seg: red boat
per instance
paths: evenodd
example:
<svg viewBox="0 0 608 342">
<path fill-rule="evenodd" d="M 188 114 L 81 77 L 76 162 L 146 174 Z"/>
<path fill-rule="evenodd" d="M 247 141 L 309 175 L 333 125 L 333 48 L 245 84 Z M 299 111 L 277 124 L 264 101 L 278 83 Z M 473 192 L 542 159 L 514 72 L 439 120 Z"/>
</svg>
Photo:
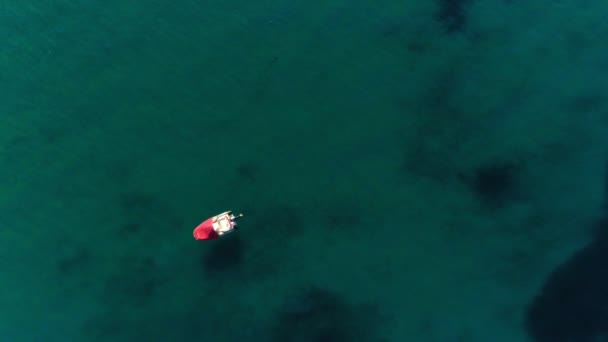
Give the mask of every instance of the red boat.
<svg viewBox="0 0 608 342">
<path fill-rule="evenodd" d="M 235 231 L 238 227 L 236 220 L 244 216 L 240 214 L 236 216 L 232 214 L 232 211 L 227 211 L 210 218 L 198 225 L 194 230 L 193 235 L 196 240 L 206 240 L 215 239 L 225 234 Z"/>
</svg>

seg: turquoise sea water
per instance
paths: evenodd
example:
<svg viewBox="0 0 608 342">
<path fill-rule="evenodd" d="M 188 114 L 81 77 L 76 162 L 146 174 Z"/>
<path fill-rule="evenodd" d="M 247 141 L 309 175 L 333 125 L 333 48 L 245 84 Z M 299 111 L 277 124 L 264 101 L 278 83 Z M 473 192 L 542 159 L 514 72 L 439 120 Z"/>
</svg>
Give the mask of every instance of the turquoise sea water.
<svg viewBox="0 0 608 342">
<path fill-rule="evenodd" d="M 102 1 L 4 1 L 0 6 L 0 206 L 0 341 L 485 341 L 562 341 L 545 331 L 561 325 L 563 341 L 578 341 L 608 333 L 608 322 L 597 309 L 608 301 L 592 292 L 606 284 L 600 253 L 573 254 L 586 246 L 605 246 L 594 230 L 605 213 L 608 147 L 606 5 L 585 1 L 335 1 Z M 205 219 L 227 209 L 245 213 L 239 232 L 217 241 L 193 241 L 192 228 Z M 565 281 L 573 290 L 563 305 L 552 307 Z M 553 289 L 548 300 L 535 304 L 543 288 Z M 577 330 L 570 315 L 592 322 Z M 571 270 L 587 270 L 581 277 Z"/>
</svg>

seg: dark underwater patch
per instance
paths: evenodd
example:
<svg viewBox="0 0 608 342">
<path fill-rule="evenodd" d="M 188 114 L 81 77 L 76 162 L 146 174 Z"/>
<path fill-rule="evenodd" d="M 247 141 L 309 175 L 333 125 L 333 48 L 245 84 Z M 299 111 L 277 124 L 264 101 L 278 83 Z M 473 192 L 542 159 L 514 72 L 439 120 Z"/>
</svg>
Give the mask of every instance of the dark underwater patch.
<svg viewBox="0 0 608 342">
<path fill-rule="evenodd" d="M 259 168 L 253 163 L 249 162 L 245 162 L 240 164 L 236 168 L 236 172 L 240 180 L 246 183 L 252 183 L 256 182 L 259 176 Z"/>
<path fill-rule="evenodd" d="M 601 110 L 605 105 L 606 100 L 605 96 L 594 94 L 586 94 L 577 96 L 570 100 L 566 105 L 570 109 L 578 112 L 581 114 L 586 114 L 594 111 Z"/>
<path fill-rule="evenodd" d="M 467 18 L 467 8 L 469 4 L 469 0 L 438 0 L 438 11 L 435 17 L 444 28 L 446 32 L 451 34 L 461 32 L 466 28 Z"/>
<path fill-rule="evenodd" d="M 519 190 L 520 167 L 515 163 L 499 161 L 482 165 L 472 171 L 472 174 L 468 180 L 468 183 L 475 195 L 480 199 L 482 203 L 491 207 L 500 207 L 513 198 Z"/>
<path fill-rule="evenodd" d="M 273 341 L 312 342 L 326 342 L 331 341 L 335 342 L 350 341 L 383 341 L 379 338 L 376 330 L 380 321 L 377 309 L 371 306 L 361 307 L 348 303 L 345 298 L 329 290 L 314 286 L 294 290 L 293 296 L 287 298 L 280 312 L 273 333 Z"/>
<path fill-rule="evenodd" d="M 167 276 L 161 273 L 154 259 L 150 257 L 142 257 L 142 258 L 134 260 L 127 264 L 117 273 L 107 279 L 105 283 L 104 294 L 103 298 L 105 302 L 123 307 L 144 307 L 152 304 L 157 300 L 156 296 L 159 286 L 167 280 Z"/>
<path fill-rule="evenodd" d="M 105 169 L 105 174 L 107 178 L 117 185 L 124 186 L 128 185 L 129 181 L 133 178 L 133 166 L 126 162 L 116 161 L 108 164 Z"/>
<path fill-rule="evenodd" d="M 141 193 L 129 193 L 123 195 L 120 199 L 120 203 L 125 213 L 129 215 L 138 216 L 142 216 L 145 214 L 149 215 L 159 208 L 157 200 L 152 196 L 147 194 Z"/>
<path fill-rule="evenodd" d="M 604 177 L 603 196 L 603 206 L 605 213 L 604 217 L 605 216 L 608 221 L 608 162 L 605 163 L 604 173 Z"/>
<path fill-rule="evenodd" d="M 244 212 L 251 212 L 252 214 L 243 218 L 247 223 L 247 231 L 242 232 L 246 234 L 250 231 L 254 231 L 261 235 L 277 240 L 283 240 L 294 236 L 301 232 L 304 227 L 303 213 L 298 207 L 287 204 L 276 204 L 263 209 L 253 210 Z"/>
<path fill-rule="evenodd" d="M 526 314 L 525 325 L 530 336 L 537 342 L 548 342 L 593 341 L 601 336 L 608 334 L 608 238 L 607 229 L 608 221 L 603 220 L 601 229 L 597 229 L 602 233 L 592 243 L 578 252 L 567 261 L 554 270 L 545 283 L 540 292 L 529 306 Z"/>
<path fill-rule="evenodd" d="M 157 197 L 146 193 L 136 192 L 123 194 L 119 197 L 118 201 L 124 223 L 116 230 L 119 235 L 131 234 L 135 235 L 145 233 L 147 239 L 153 241 L 165 238 L 167 234 L 173 234 L 177 227 L 183 227 L 183 222 L 166 203 Z"/>
<path fill-rule="evenodd" d="M 347 202 L 339 202 L 327 208 L 323 212 L 323 222 L 329 229 L 346 230 L 352 229 L 360 225 L 362 219 L 361 215 L 366 211 L 360 209 L 354 204 Z"/>
<path fill-rule="evenodd" d="M 123 224 L 119 227 L 118 234 L 118 235 L 122 237 L 136 235 L 142 232 L 142 226 L 140 223 L 128 222 Z"/>
<path fill-rule="evenodd" d="M 224 236 L 220 239 L 213 241 L 213 246 L 204 252 L 202 263 L 205 272 L 214 274 L 220 272 L 232 272 L 237 271 L 243 266 L 244 260 L 244 243 L 238 235 L 234 235 L 230 236 Z M 238 234 L 238 231 L 231 234 Z"/>
<path fill-rule="evenodd" d="M 60 260 L 57 265 L 57 270 L 63 275 L 69 275 L 81 273 L 85 268 L 89 267 L 92 261 L 93 257 L 92 253 L 86 249 L 79 249 L 70 255 Z"/>
</svg>

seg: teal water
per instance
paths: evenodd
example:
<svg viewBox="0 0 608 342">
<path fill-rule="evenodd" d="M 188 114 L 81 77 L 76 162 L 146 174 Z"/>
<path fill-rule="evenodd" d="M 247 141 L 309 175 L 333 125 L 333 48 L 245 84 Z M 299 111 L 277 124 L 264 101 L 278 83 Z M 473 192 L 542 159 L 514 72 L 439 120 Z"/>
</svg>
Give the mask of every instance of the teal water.
<svg viewBox="0 0 608 342">
<path fill-rule="evenodd" d="M 608 114 L 606 100 L 605 4 L 582 1 L 398 1 L 236 2 L 214 1 L 5 1 L 0 7 L 0 71 L 0 341 L 530 341 L 529 307 L 554 270 L 592 240 L 594 223 L 605 213 Z M 245 213 L 239 232 L 217 241 L 193 241 L 192 230 L 199 222 L 226 209 Z M 573 339 L 608 333 L 608 322 L 600 317 L 597 326 Z"/>
</svg>

